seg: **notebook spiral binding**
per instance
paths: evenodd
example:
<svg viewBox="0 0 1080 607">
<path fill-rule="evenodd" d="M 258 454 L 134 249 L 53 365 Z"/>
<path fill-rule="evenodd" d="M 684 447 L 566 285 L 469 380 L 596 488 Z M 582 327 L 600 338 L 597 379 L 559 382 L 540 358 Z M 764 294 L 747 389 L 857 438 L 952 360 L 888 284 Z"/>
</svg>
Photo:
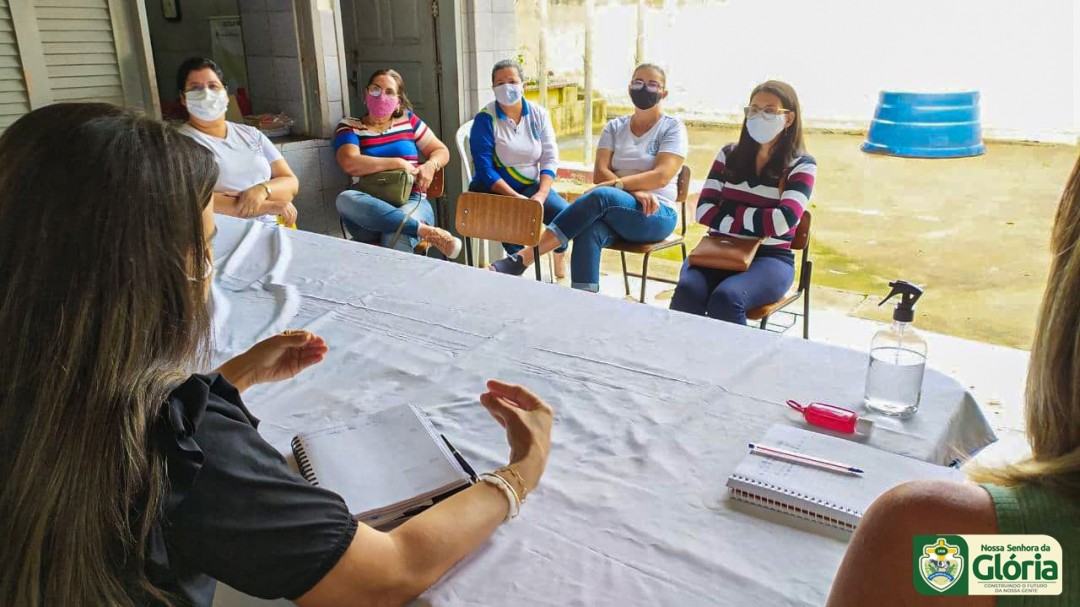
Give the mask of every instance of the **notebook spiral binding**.
<svg viewBox="0 0 1080 607">
<path fill-rule="evenodd" d="M 297 465 L 301 474 L 308 482 L 314 486 L 320 486 L 303 445 L 298 435 L 291 440 L 291 447 L 297 462 Z"/>
<path fill-rule="evenodd" d="M 861 517 L 864 513 L 858 510 L 839 505 L 827 500 L 823 500 L 798 491 L 793 491 L 777 485 L 753 479 L 737 474 L 733 474 L 732 478 L 757 486 L 774 490 L 787 495 L 803 499 L 812 503 L 828 507 L 846 513 Z"/>
</svg>

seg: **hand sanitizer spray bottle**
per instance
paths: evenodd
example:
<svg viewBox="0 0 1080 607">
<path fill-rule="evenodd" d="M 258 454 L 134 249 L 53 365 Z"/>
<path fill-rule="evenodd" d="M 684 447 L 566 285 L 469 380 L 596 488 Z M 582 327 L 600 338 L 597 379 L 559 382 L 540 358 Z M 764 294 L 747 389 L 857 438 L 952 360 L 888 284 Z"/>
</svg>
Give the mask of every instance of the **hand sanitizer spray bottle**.
<svg viewBox="0 0 1080 607">
<path fill-rule="evenodd" d="M 871 343 L 870 360 L 867 374 L 864 404 L 870 409 L 887 415 L 905 418 L 914 414 L 919 407 L 927 353 L 927 345 L 911 326 L 914 316 L 914 306 L 923 293 L 922 289 L 905 281 L 895 281 L 888 284 L 893 289 L 880 305 L 897 295 L 902 297 L 896 305 L 891 326 L 876 333 Z"/>
</svg>

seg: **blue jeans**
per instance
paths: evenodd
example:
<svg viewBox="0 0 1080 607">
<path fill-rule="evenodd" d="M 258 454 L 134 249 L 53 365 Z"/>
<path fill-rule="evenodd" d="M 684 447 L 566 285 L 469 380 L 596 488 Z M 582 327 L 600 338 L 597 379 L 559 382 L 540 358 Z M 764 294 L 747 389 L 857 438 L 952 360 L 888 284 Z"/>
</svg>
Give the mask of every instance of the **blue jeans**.
<svg viewBox="0 0 1080 607">
<path fill-rule="evenodd" d="M 553 189 L 551 189 L 543 204 L 543 223 L 548 226 L 554 218 L 570 204 Z M 539 184 L 523 185 L 520 189 L 509 183 L 518 193 L 531 198 L 539 189 Z M 522 250 L 522 246 L 509 243 L 501 243 L 508 255 L 513 255 Z M 470 191 L 482 193 L 492 193 L 489 189 L 485 189 L 475 182 L 470 185 Z M 561 253 L 568 248 L 564 245 L 555 251 Z"/>
<path fill-rule="evenodd" d="M 670 309 L 744 325 L 747 323 L 746 312 L 754 308 L 775 302 L 782 298 L 794 281 L 794 257 L 791 251 L 761 246 L 747 271 L 739 272 L 690 266 L 688 260 L 684 264 L 670 305 Z"/>
<path fill-rule="evenodd" d="M 400 208 L 368 194 L 353 190 L 346 190 L 336 198 L 336 208 L 353 240 L 361 242 L 372 243 L 378 241 L 383 247 L 389 247 L 396 231 L 403 220 L 405 224 L 394 248 L 411 253 L 419 242 L 418 229 L 421 222 L 427 225 L 433 225 L 435 220 L 434 210 L 428 199 L 415 191 L 410 197 L 407 203 Z M 414 212 L 406 219 L 409 212 L 415 208 Z"/>
<path fill-rule="evenodd" d="M 551 221 L 549 228 L 564 246 L 572 239 L 574 244 L 571 260 L 571 281 L 574 288 L 595 292 L 599 290 L 600 263 L 602 250 L 620 238 L 629 242 L 652 242 L 661 241 L 673 232 L 677 221 L 677 212 L 671 207 L 661 204 L 659 210 L 650 216 L 644 214 L 636 198 L 630 193 L 611 187 L 602 187 L 593 190 L 575 201 Z"/>
</svg>

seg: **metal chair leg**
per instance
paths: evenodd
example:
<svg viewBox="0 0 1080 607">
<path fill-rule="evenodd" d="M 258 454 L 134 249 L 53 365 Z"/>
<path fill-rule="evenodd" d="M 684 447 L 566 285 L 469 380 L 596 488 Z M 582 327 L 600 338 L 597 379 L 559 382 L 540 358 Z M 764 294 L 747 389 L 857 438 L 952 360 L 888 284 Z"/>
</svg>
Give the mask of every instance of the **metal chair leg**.
<svg viewBox="0 0 1080 607">
<path fill-rule="evenodd" d="M 685 262 L 687 258 L 687 251 L 685 242 L 684 242 L 680 244 L 682 259 Z"/>
<path fill-rule="evenodd" d="M 803 325 L 804 323 L 803 332 L 804 341 L 809 339 L 809 326 L 810 304 L 810 290 L 808 286 L 804 294 L 804 302 Z"/>
<path fill-rule="evenodd" d="M 768 314 L 761 319 L 759 327 L 762 330 L 767 330 L 768 321 L 769 317 Z"/>
<path fill-rule="evenodd" d="M 645 304 L 648 270 L 648 264 L 651 253 L 647 253 L 643 256 L 641 278 L 641 295 L 638 303 Z"/>
<path fill-rule="evenodd" d="M 540 265 L 542 262 L 538 246 L 533 247 L 534 257 L 534 264 L 536 279 L 538 282 L 542 282 L 542 274 Z"/>
<path fill-rule="evenodd" d="M 554 250 L 547 255 L 548 259 L 549 273 L 550 283 L 555 285 L 556 281 L 555 273 Z"/>
<path fill-rule="evenodd" d="M 472 250 L 472 241 L 469 237 L 465 237 L 465 241 L 464 246 L 466 254 L 466 265 L 472 268 L 473 264 L 472 257 L 473 259 Z"/>
<path fill-rule="evenodd" d="M 349 239 L 349 234 L 348 234 L 344 223 L 342 218 L 339 215 L 339 223 L 342 234 L 343 239 Z"/>
<path fill-rule="evenodd" d="M 627 267 L 626 256 L 625 252 L 620 252 L 621 257 L 623 278 L 624 278 L 625 295 L 628 296 L 630 295 L 630 289 L 628 273 Z"/>
</svg>

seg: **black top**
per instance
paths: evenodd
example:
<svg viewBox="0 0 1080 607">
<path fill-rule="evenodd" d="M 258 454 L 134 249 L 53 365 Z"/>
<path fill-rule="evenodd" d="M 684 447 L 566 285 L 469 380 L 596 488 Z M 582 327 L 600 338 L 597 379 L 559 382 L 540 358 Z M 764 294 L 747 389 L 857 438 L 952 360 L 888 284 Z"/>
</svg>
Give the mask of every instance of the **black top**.
<svg viewBox="0 0 1080 607">
<path fill-rule="evenodd" d="M 166 496 L 163 519 L 153 530 L 148 544 L 147 575 L 156 586 L 172 594 L 182 604 L 211 605 L 217 579 L 255 597 L 295 599 L 310 590 L 335 565 L 351 543 L 358 526 L 340 496 L 311 485 L 289 467 L 283 456 L 257 433 L 258 420 L 245 408 L 236 389 L 219 375 L 194 375 L 172 392 L 159 418 L 155 437 L 166 456 L 170 486 Z"/>
</svg>

